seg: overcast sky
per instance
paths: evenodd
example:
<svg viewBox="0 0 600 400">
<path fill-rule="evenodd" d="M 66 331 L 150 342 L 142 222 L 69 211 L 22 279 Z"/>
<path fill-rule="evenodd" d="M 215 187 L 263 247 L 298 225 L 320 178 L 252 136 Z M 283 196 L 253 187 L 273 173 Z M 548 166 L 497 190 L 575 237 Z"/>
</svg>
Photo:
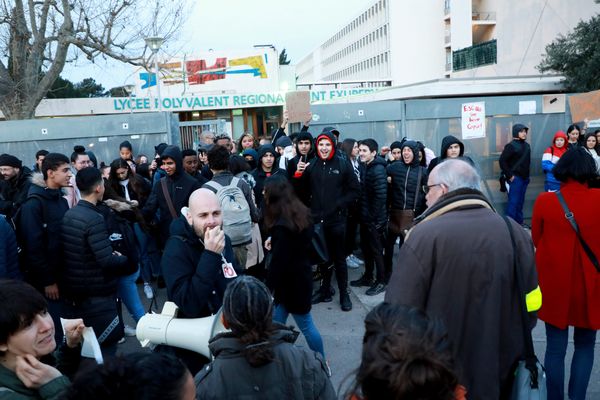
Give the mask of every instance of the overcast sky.
<svg viewBox="0 0 600 400">
<path fill-rule="evenodd" d="M 179 37 L 165 48 L 165 53 L 174 56 L 209 50 L 247 49 L 256 44 L 273 44 L 280 52 L 284 47 L 293 64 L 308 54 L 345 24 L 367 8 L 374 0 L 200 0 L 190 0 L 194 5 L 191 13 Z M 106 62 L 100 59 L 94 64 L 83 62 L 65 67 L 62 76 L 74 82 L 78 82 L 87 77 L 92 77 L 107 89 L 133 82 L 133 67 L 117 62 Z"/>
</svg>

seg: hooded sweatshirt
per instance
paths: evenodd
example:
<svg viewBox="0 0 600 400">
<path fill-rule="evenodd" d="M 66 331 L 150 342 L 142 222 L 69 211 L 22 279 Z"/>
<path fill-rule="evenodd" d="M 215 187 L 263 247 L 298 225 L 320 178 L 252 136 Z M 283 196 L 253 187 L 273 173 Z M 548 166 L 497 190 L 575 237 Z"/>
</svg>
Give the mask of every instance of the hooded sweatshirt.
<svg viewBox="0 0 600 400">
<path fill-rule="evenodd" d="M 142 211 L 146 219 L 154 219 L 156 212 L 160 208 L 159 228 L 160 232 L 160 243 L 164 244 L 169 235 L 169 227 L 173 218 L 163 191 L 163 181 L 166 182 L 167 191 L 172 202 L 176 213 L 179 214 L 182 207 L 187 206 L 189 198 L 192 192 L 201 187 L 201 183 L 190 175 L 186 173 L 183 168 L 181 150 L 176 146 L 167 146 L 162 153 L 161 159 L 170 158 L 174 160 L 176 165 L 176 171 L 170 176 L 168 175 L 160 179 L 158 183 L 153 186 L 151 194 L 147 202 Z"/>
<path fill-rule="evenodd" d="M 253 189 L 257 206 L 261 209 L 263 208 L 263 190 L 266 178 L 276 175 L 284 175 L 285 171 L 278 168 L 276 158 L 273 162 L 272 168 L 270 172 L 263 171 L 262 158 L 269 153 L 275 156 L 277 154 L 273 146 L 269 144 L 259 146 L 258 151 L 257 167 L 252 174 L 256 183 Z"/>
<path fill-rule="evenodd" d="M 499 160 L 499 165 L 507 180 L 509 180 L 515 175 L 523 179 L 528 179 L 530 174 L 531 151 L 530 146 L 525 140 L 521 140 L 518 135 L 521 130 L 529 128 L 521 124 L 514 124 L 512 131 L 513 140 L 505 145 L 505 146 Z"/>
<path fill-rule="evenodd" d="M 441 151 L 440 156 L 433 159 L 429 164 L 428 169 L 429 174 L 433 169 L 436 166 L 443 161 L 448 158 L 447 152 L 450 146 L 454 144 L 458 144 L 460 148 L 459 157 L 468 162 L 469 164 L 474 165 L 474 164 L 471 158 L 467 156 L 464 156 L 464 145 L 459 139 L 452 135 L 447 135 L 442 140 Z"/>
<path fill-rule="evenodd" d="M 542 159 L 542 169 L 545 174 L 545 191 L 555 191 L 560 189 L 560 183 L 553 175 L 552 171 L 557 162 L 568 149 L 567 143 L 568 141 L 567 135 L 562 131 L 557 131 L 553 138 L 552 145 L 545 150 Z M 556 139 L 563 138 L 565 143 L 560 148 L 556 146 Z"/>
<path fill-rule="evenodd" d="M 392 163 L 387 168 L 387 174 L 391 179 L 390 190 L 389 188 L 391 209 L 396 210 L 415 210 L 415 216 L 418 216 L 425 208 L 425 194 L 419 189 L 422 185 L 426 184 L 428 175 L 427 170 L 420 165 L 418 157 L 418 144 L 411 140 L 406 140 L 402 146 L 402 150 L 407 147 L 412 151 L 414 157 L 410 164 L 406 164 L 403 159 Z M 419 170 L 422 175 L 419 182 Z"/>
<path fill-rule="evenodd" d="M 360 188 L 357 178 L 349 161 L 338 156 L 335 147 L 335 139 L 332 133 L 320 133 L 316 140 L 317 156 L 299 178 L 311 195 L 311 210 L 315 222 L 322 221 L 326 224 L 334 224 L 344 222 L 346 218 L 348 207 L 358 199 Z M 318 151 L 318 143 L 323 140 L 331 142 L 332 150 L 326 159 L 323 159 Z"/>
</svg>

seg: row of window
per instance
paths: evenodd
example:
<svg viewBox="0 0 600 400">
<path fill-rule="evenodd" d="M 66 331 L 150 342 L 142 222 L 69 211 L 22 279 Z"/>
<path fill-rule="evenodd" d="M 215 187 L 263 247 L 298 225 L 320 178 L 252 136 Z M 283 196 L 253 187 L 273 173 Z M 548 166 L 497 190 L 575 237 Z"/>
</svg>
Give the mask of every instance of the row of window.
<svg viewBox="0 0 600 400">
<path fill-rule="evenodd" d="M 389 56 L 389 52 L 386 52 L 373 57 L 372 57 L 350 66 L 340 71 L 325 77 L 325 81 L 333 81 L 342 79 L 363 71 L 368 70 L 377 66 L 388 63 Z"/>
<path fill-rule="evenodd" d="M 335 62 L 377 40 L 381 38 L 387 37 L 388 31 L 388 25 L 386 24 L 372 32 L 327 58 L 323 61 L 323 65 L 328 65 Z"/>
<path fill-rule="evenodd" d="M 323 44 L 323 48 L 326 48 L 350 32 L 358 28 L 362 24 L 363 24 L 369 19 L 373 17 L 380 12 L 386 7 L 386 0 L 379 0 L 379 1 L 358 17 L 342 29 L 331 38 Z"/>
</svg>

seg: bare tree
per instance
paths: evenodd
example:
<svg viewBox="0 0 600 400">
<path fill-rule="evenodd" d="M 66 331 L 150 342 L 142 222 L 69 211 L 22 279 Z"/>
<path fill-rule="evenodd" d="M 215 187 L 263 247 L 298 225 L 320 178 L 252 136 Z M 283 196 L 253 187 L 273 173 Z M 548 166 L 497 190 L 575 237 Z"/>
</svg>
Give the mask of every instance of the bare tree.
<svg viewBox="0 0 600 400">
<path fill-rule="evenodd" d="M 147 49 L 143 38 L 151 36 L 160 36 L 168 40 L 178 33 L 187 15 L 188 7 L 187 0 L 0 0 L 0 109 L 7 119 L 33 119 L 36 108 L 68 62 L 83 56 L 92 61 L 98 57 L 108 57 L 135 65 L 147 66 L 152 53 Z"/>
</svg>

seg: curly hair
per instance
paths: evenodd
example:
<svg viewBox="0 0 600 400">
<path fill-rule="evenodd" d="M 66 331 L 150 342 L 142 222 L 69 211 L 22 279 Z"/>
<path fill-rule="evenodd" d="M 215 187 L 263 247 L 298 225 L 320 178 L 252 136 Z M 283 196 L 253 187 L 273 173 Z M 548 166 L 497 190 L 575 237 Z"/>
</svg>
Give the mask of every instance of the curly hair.
<svg viewBox="0 0 600 400">
<path fill-rule="evenodd" d="M 452 400 L 459 381 L 454 371 L 454 361 L 446 330 L 441 321 L 429 318 L 425 313 L 415 308 L 382 303 L 368 313 L 365 322 L 366 330 L 363 341 L 362 360 L 356 374 L 356 382 L 351 392 L 347 393 L 347 397 L 360 393 L 365 400 L 388 399 Z"/>
</svg>

